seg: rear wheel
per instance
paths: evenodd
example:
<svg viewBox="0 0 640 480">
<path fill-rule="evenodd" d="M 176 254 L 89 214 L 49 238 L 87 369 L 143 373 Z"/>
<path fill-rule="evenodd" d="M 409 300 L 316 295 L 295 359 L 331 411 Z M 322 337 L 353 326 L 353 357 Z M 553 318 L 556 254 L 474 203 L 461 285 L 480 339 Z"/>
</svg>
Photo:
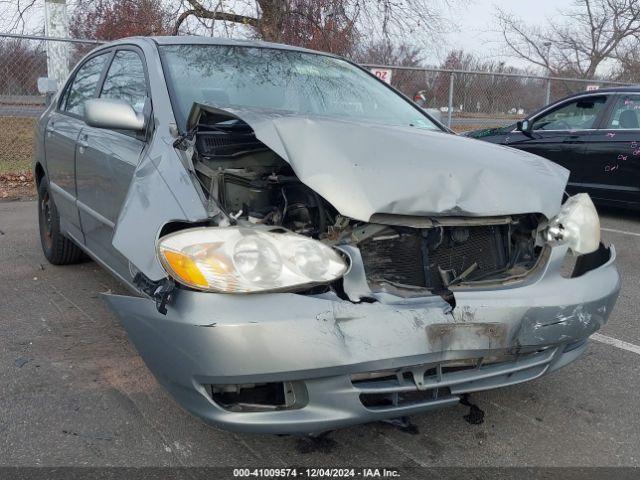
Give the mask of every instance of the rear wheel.
<svg viewBox="0 0 640 480">
<path fill-rule="evenodd" d="M 83 259 L 84 255 L 81 249 L 60 232 L 60 227 L 59 216 L 52 197 L 49 190 L 47 178 L 43 176 L 38 186 L 38 210 L 40 239 L 44 255 L 49 262 L 56 265 L 61 265 L 77 263 Z"/>
</svg>

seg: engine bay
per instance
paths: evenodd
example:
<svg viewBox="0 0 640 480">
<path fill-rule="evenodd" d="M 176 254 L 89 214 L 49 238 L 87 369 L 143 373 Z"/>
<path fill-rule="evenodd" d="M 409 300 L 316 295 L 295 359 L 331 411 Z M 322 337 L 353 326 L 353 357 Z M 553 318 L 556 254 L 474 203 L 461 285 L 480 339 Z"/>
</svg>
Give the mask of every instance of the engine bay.
<svg viewBox="0 0 640 480">
<path fill-rule="evenodd" d="M 289 164 L 283 160 L 258 140 L 249 126 L 242 122 L 228 121 L 211 126 L 207 125 L 196 134 L 196 158 L 195 167 L 200 182 L 209 197 L 215 199 L 223 210 L 231 217 L 238 221 L 245 221 L 253 224 L 276 225 L 297 233 L 320 239 L 327 231 L 329 226 L 335 224 L 337 212 L 316 193 L 298 180 Z"/>
<path fill-rule="evenodd" d="M 428 292 L 440 292 L 454 286 L 499 282 L 521 278 L 535 267 L 542 251 L 535 241 L 542 215 L 530 214 L 490 218 L 434 217 L 416 219 L 393 215 L 376 215 L 367 223 L 344 217 L 322 197 L 299 180 L 291 166 L 257 138 L 249 125 L 239 119 L 219 118 L 204 111 L 195 130 L 193 164 L 200 184 L 209 202 L 214 202 L 233 222 L 260 225 L 276 226 L 335 245 L 356 245 L 359 249 L 371 291 L 386 291 L 403 296 L 411 296 Z"/>
</svg>

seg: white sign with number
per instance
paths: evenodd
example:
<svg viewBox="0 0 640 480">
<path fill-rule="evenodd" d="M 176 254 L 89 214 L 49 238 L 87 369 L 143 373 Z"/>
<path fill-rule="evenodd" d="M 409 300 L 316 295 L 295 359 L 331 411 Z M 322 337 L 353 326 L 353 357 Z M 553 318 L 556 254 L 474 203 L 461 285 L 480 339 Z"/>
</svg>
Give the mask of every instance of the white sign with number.
<svg viewBox="0 0 640 480">
<path fill-rule="evenodd" d="M 587 85 L 586 90 L 587 91 L 594 91 L 599 90 L 599 85 Z"/>
<path fill-rule="evenodd" d="M 390 69 L 378 68 L 372 68 L 370 71 L 377 77 L 383 81 L 389 84 L 391 83 L 392 74 L 392 70 Z"/>
</svg>

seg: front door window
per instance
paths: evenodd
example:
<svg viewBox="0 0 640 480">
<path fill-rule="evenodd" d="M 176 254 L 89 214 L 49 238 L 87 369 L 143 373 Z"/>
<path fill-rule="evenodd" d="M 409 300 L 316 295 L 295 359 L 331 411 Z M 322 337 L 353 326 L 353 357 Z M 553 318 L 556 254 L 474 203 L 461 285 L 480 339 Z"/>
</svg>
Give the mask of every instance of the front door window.
<svg viewBox="0 0 640 480">
<path fill-rule="evenodd" d="M 606 101 L 606 96 L 592 96 L 573 100 L 562 105 L 546 113 L 534 120 L 533 126 L 533 130 L 552 131 L 562 130 L 562 131 L 591 129 L 595 127 L 596 120 L 604 108 Z"/>
<path fill-rule="evenodd" d="M 143 64 L 139 55 L 133 51 L 123 50 L 117 52 L 106 76 L 100 97 L 124 100 L 132 106 L 137 113 L 142 113 L 147 95 L 146 81 Z"/>
</svg>

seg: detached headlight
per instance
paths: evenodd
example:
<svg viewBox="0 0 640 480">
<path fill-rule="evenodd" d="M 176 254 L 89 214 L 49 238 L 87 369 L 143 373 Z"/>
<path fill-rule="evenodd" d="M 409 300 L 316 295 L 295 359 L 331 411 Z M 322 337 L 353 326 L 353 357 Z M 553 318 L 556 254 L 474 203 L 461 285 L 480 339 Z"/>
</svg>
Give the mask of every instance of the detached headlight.
<svg viewBox="0 0 640 480">
<path fill-rule="evenodd" d="M 558 215 L 551 220 L 545 234 L 547 241 L 566 244 L 573 253 L 580 255 L 590 253 L 598 249 L 600 242 L 600 227 L 599 218 L 595 206 L 587 193 L 581 193 L 569 198 L 563 205 Z"/>
<path fill-rule="evenodd" d="M 265 229 L 240 227 L 207 227 L 183 230 L 159 239 L 157 248 L 159 259 L 167 272 L 180 283 L 201 290 L 229 293 L 241 293 L 278 291 L 330 282 L 341 277 L 347 269 L 347 264 L 335 250 L 316 240 L 290 232 L 279 233 Z"/>
</svg>

